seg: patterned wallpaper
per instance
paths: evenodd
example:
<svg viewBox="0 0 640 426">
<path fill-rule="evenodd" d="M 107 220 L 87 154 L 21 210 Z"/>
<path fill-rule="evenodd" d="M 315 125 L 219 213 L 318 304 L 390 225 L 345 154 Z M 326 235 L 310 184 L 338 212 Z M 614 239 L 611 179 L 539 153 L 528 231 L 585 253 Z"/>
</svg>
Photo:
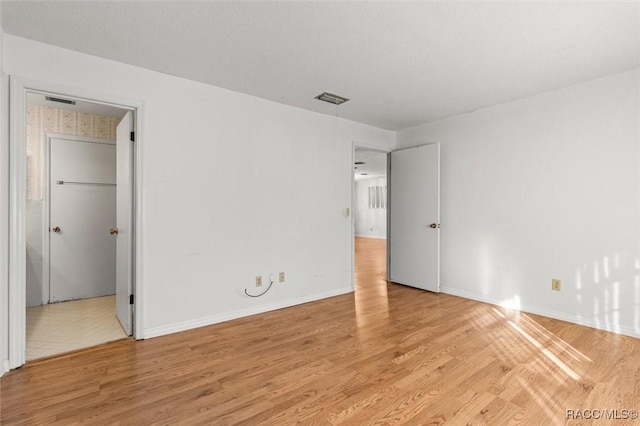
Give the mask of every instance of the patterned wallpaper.
<svg viewBox="0 0 640 426">
<path fill-rule="evenodd" d="M 27 155 L 28 159 L 27 170 L 27 200 L 43 200 L 44 170 L 43 157 L 45 132 L 110 139 L 116 139 L 116 127 L 119 122 L 119 118 L 84 113 L 36 105 L 27 105 Z"/>
</svg>

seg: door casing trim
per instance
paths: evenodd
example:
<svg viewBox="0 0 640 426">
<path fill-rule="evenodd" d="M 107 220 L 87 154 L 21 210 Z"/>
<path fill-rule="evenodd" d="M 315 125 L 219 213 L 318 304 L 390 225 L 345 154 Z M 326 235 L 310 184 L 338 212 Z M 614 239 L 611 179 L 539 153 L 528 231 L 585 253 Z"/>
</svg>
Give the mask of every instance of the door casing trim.
<svg viewBox="0 0 640 426">
<path fill-rule="evenodd" d="M 133 151 L 133 186 L 134 198 L 132 207 L 133 211 L 134 240 L 132 258 L 135 301 L 134 307 L 133 338 L 143 339 L 144 321 L 144 292 L 142 244 L 143 238 L 142 204 L 143 187 L 142 182 L 144 146 L 144 101 L 136 99 L 119 97 L 112 94 L 29 79 L 12 75 L 9 78 L 9 137 L 8 176 L 9 202 L 7 206 L 9 222 L 8 233 L 8 329 L 9 369 L 17 368 L 25 363 L 26 336 L 26 204 L 26 93 L 36 93 L 104 104 L 134 111 L 134 124 L 136 135 Z"/>
</svg>

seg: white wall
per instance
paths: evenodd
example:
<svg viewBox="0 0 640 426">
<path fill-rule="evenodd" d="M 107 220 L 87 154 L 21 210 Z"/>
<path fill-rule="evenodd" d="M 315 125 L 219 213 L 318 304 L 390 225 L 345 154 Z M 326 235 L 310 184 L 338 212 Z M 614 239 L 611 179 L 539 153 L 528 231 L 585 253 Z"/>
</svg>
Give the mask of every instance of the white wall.
<svg viewBox="0 0 640 426">
<path fill-rule="evenodd" d="M 509 303 L 525 310 L 640 337 L 640 70 L 635 70 L 561 89 L 400 132 L 397 136 L 398 148 L 437 142 L 442 144 L 441 278 L 444 292 L 480 300 Z M 550 291 L 551 278 L 562 279 L 562 292 Z"/>
<path fill-rule="evenodd" d="M 142 153 L 142 256 L 139 260 L 144 278 L 143 319 L 143 336 L 149 337 L 235 317 L 351 291 L 351 237 L 350 218 L 343 213 L 351 203 L 352 144 L 387 150 L 395 145 L 395 133 L 279 104 L 218 88 L 6 35 L 5 42 L 5 68 L 8 74 L 119 97 L 138 99 L 144 102 Z M 255 274 L 286 271 L 287 282 L 276 286 L 263 298 L 253 299 L 242 294 L 245 287 L 253 288 Z"/>
<path fill-rule="evenodd" d="M 43 216 L 45 213 L 45 208 L 43 200 L 27 200 L 26 207 L 27 211 L 25 223 L 26 229 L 25 235 L 26 239 L 26 307 L 42 305 L 43 299 L 43 260 L 44 242 Z"/>
<path fill-rule="evenodd" d="M 387 187 L 387 178 L 380 178 L 362 179 L 355 182 L 354 224 L 355 228 L 355 236 L 362 237 L 377 238 L 386 239 L 387 233 L 387 227 L 386 208 L 369 208 L 369 187 L 374 186 Z"/>
</svg>

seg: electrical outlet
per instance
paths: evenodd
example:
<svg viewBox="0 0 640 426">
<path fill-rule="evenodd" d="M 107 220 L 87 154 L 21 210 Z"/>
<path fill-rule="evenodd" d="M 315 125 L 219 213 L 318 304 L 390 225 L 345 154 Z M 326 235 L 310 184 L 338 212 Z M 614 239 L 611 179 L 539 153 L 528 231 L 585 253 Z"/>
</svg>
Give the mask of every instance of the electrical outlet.
<svg viewBox="0 0 640 426">
<path fill-rule="evenodd" d="M 255 283 L 256 287 L 261 287 L 262 285 L 262 277 L 263 276 L 259 275 L 255 277 Z"/>
<path fill-rule="evenodd" d="M 552 282 L 551 289 L 555 291 L 561 291 L 561 280 L 559 279 L 552 279 Z"/>
<path fill-rule="evenodd" d="M 284 283 L 285 281 L 285 272 L 280 272 L 279 275 L 279 281 L 280 283 Z"/>
</svg>

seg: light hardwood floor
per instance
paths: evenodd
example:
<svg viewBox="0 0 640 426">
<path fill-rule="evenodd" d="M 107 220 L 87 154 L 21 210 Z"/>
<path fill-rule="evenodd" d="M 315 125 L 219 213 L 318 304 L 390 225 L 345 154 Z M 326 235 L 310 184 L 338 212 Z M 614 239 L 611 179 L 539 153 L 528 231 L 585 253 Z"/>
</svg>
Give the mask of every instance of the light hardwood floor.
<svg viewBox="0 0 640 426">
<path fill-rule="evenodd" d="M 533 315 L 511 312 L 486 304 L 442 294 L 435 294 L 384 282 L 384 240 L 357 239 L 356 293 L 140 342 L 125 340 L 35 363 L 9 373 L 1 380 L 1 424 L 84 424 L 285 425 L 298 423 L 324 425 L 429 424 L 519 424 L 536 425 L 565 424 L 565 409 L 640 409 L 640 340 Z M 614 424 L 634 424 L 622 419 Z M 568 424 L 592 424 L 588 420 Z"/>
</svg>

